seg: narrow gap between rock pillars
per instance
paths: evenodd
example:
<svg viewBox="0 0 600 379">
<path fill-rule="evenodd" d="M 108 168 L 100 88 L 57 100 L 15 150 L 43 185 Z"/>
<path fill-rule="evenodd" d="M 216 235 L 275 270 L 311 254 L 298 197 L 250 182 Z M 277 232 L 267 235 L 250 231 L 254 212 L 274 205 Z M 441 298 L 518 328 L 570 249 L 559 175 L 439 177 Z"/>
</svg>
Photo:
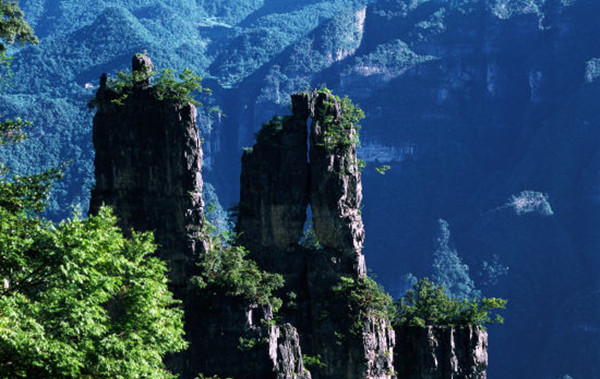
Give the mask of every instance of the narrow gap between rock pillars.
<svg viewBox="0 0 600 379">
<path fill-rule="evenodd" d="M 312 219 L 312 209 L 309 203 L 306 210 L 306 219 L 303 228 L 303 232 L 298 244 L 306 248 L 316 247 L 316 238 L 313 224 Z"/>
<path fill-rule="evenodd" d="M 311 133 L 312 121 L 313 123 L 312 117 L 309 117 L 307 120 L 306 126 L 307 130 L 307 142 L 306 140 L 307 148 L 307 156 L 306 158 L 308 163 L 310 164 L 310 152 L 311 144 L 310 146 Z"/>
<path fill-rule="evenodd" d="M 314 230 L 312 216 L 312 211 L 309 198 L 309 202 L 306 209 L 306 217 L 305 222 L 303 228 L 303 234 L 299 242 L 300 245 L 305 245 L 311 242 L 307 240 L 314 238 Z M 306 144 L 307 147 L 306 152 L 306 159 L 310 168 L 311 133 L 312 121 L 313 123 L 312 117 L 309 117 L 306 122 L 307 135 Z M 309 174 L 309 182 L 307 183 L 310 193 L 310 181 L 311 179 Z"/>
</svg>

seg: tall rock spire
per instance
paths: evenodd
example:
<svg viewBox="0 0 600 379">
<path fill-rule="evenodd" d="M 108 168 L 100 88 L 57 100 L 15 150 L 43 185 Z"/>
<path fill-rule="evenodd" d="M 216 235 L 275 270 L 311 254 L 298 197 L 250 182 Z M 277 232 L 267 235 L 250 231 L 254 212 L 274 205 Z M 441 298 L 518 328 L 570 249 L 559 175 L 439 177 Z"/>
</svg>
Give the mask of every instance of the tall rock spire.
<svg viewBox="0 0 600 379">
<path fill-rule="evenodd" d="M 389 320 L 366 309 L 350 296 L 350 292 L 362 288 L 365 272 L 364 258 L 361 253 L 364 231 L 359 209 L 362 196 L 359 167 L 356 152 L 357 132 L 344 107 L 347 103 L 326 91 L 292 95 L 292 116 L 271 119 L 257 134 L 257 141 L 251 151 L 246 151 L 242 159 L 241 191 L 237 229 L 242 243 L 251 250 L 252 256 L 258 263 L 284 275 L 286 283 L 283 293 L 293 294 L 294 300 L 281 311 L 283 318 L 297 328 L 303 351 L 308 355 L 319 357 L 322 364 L 311 368 L 313 378 L 345 378 L 349 379 L 370 378 L 391 378 L 394 372 L 392 364 L 394 333 L 389 327 Z M 301 242 L 307 215 L 312 215 L 311 220 L 317 242 L 314 247 Z"/>
<path fill-rule="evenodd" d="M 217 374 L 227 377 L 254 379 L 310 379 L 311 375 L 303 366 L 302 353 L 296 328 L 288 324 L 278 326 L 273 324 L 273 312 L 269 304 L 261 306 L 239 296 L 203 291 L 191 284 L 190 279 L 198 273 L 199 255 L 209 252 L 208 237 L 204 236 L 202 192 L 202 151 L 196 125 L 196 108 L 192 104 L 163 98 L 151 84 L 152 62 L 146 56 L 135 55 L 132 61 L 132 78 L 123 91 L 117 86 L 111 86 L 105 74 L 101 78 L 101 85 L 96 96 L 97 113 L 94 119 L 95 173 L 96 185 L 92 192 L 90 213 L 96 213 L 103 204 L 114 207 L 124 231 L 152 231 L 159 246 L 157 254 L 168 263 L 171 290 L 184 303 L 186 337 L 191 343 L 187 351 L 169 359 L 168 367 L 183 378 L 195 378 L 198 373 Z M 297 227 L 301 235 L 303 220 Z M 275 223 L 286 222 L 276 218 Z M 263 225 L 256 225 L 259 232 Z M 239 341 L 252 341 L 243 344 Z"/>
<path fill-rule="evenodd" d="M 202 224 L 202 151 L 196 123 L 196 109 L 193 104 L 159 99 L 150 85 L 149 73 L 152 69 L 152 63 L 148 57 L 134 56 L 132 65 L 134 82 L 138 79 L 127 97 L 106 85 L 105 79 L 96 94 L 97 112 L 93 121 L 94 126 L 93 137 L 96 154 L 94 163 L 96 183 L 90 200 L 90 212 L 95 213 L 102 204 L 114 206 L 124 232 L 128 232 L 132 229 L 143 231 L 154 231 L 160 257 L 168 261 L 171 286 L 177 297 L 182 298 L 185 287 L 194 267 L 193 257 L 202 247 L 200 240 Z"/>
</svg>

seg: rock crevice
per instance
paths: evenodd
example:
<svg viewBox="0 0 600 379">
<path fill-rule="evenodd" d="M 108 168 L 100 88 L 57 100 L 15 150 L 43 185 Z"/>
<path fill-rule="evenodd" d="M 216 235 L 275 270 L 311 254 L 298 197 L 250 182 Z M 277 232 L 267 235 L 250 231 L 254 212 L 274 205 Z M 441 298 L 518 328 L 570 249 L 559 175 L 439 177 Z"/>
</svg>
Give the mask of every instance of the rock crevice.
<svg viewBox="0 0 600 379">
<path fill-rule="evenodd" d="M 282 316 L 297 328 L 304 353 L 321 359 L 321 364 L 310 368 L 313 378 L 390 378 L 393 374 L 392 356 L 394 337 L 387 319 L 372 314 L 364 315 L 357 311 L 358 307 L 352 300 L 335 292 L 334 288 L 343 278 L 358 282 L 365 276 L 364 258 L 361 253 L 364 236 L 364 230 L 360 213 L 362 190 L 354 143 L 330 144 L 331 137 L 353 142 L 356 132 L 354 125 L 342 125 L 343 111 L 340 99 L 325 91 L 292 95 L 292 116 L 270 120 L 257 134 L 257 140 L 251 151 L 245 151 L 242 160 L 241 189 L 237 229 L 242 244 L 249 248 L 256 261 L 285 276 L 286 284 L 282 294 L 292 293 L 296 296 L 292 306 L 284 306 Z M 313 241 L 302 241 L 307 219 L 307 208 L 310 204 Z"/>
</svg>

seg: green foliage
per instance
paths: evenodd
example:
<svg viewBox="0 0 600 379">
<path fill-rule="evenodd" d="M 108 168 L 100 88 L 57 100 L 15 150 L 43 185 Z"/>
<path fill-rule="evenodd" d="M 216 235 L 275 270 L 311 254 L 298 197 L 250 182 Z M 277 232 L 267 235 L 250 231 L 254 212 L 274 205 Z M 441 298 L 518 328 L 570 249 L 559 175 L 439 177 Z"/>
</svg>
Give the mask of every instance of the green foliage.
<svg viewBox="0 0 600 379">
<path fill-rule="evenodd" d="M 389 294 L 387 294 L 383 288 L 372 279 L 366 276 L 356 280 L 351 278 L 342 276 L 337 284 L 331 289 L 335 295 L 344 299 L 351 304 L 352 309 L 355 311 L 357 316 L 364 317 L 371 315 L 375 315 L 379 317 L 391 319 L 394 315 L 395 311 L 392 299 Z M 360 325 L 353 325 L 353 332 L 359 332 Z"/>
<path fill-rule="evenodd" d="M 269 143 L 280 134 L 283 129 L 284 124 L 289 118 L 289 116 L 283 116 L 285 117 L 277 116 L 273 116 L 272 120 L 262 125 L 261 129 L 255 134 L 255 138 L 257 143 Z"/>
<path fill-rule="evenodd" d="M 405 295 L 396 302 L 397 313 L 394 319 L 394 326 L 416 326 L 423 327 L 430 325 L 455 327 L 460 326 L 475 325 L 482 326 L 486 324 L 502 323 L 503 319 L 495 310 L 504 309 L 507 301 L 499 298 L 487 298 L 467 300 L 459 300 L 448 296 L 444 287 L 436 284 L 425 278 L 420 280 L 410 289 L 406 291 Z"/>
<path fill-rule="evenodd" d="M 385 175 L 387 171 L 391 168 L 389 165 L 383 165 L 374 169 L 380 174 L 383 175 Z"/>
<path fill-rule="evenodd" d="M 356 69 L 361 71 L 370 70 L 374 72 L 386 73 L 392 75 L 396 75 L 407 69 L 436 59 L 433 55 L 420 55 L 411 50 L 409 46 L 404 42 L 400 40 L 394 40 L 394 41 L 379 45 L 373 51 L 366 55 L 356 58 Z"/>
<path fill-rule="evenodd" d="M 451 246 L 449 223 L 442 219 L 438 220 L 439 229 L 437 241 L 438 246 L 434 253 L 433 272 L 433 281 L 443 286 L 451 297 L 459 299 L 467 299 L 481 297 L 481 292 L 475 289 L 475 285 L 469 274 L 469 267 L 465 264 L 463 264 L 455 248 Z"/>
<path fill-rule="evenodd" d="M 311 222 L 304 230 L 303 235 L 300 239 L 299 244 L 303 247 L 309 250 L 322 250 L 323 248 L 318 240 L 317 235 Z"/>
<path fill-rule="evenodd" d="M 201 255 L 199 265 L 201 273 L 191 279 L 192 285 L 203 292 L 214 295 L 240 296 L 253 303 L 263 305 L 270 304 L 275 312 L 282 306 L 282 300 L 272 293 L 283 286 L 284 282 L 283 277 L 279 274 L 269 273 L 260 269 L 254 261 L 247 258 L 249 252 L 243 247 L 233 245 L 234 239 L 229 233 L 218 233 L 215 228 L 205 222 L 205 232 L 210 236 L 210 247 L 209 251 Z"/>
<path fill-rule="evenodd" d="M 24 211 L 15 212 L 0 206 L 0 276 L 4 282 L 0 298 L 0 356 L 3 360 L 0 370 L 0 377 L 23 378 L 43 377 L 70 378 L 93 377 L 141 377 L 168 378 L 173 377 L 162 364 L 162 357 L 167 353 L 184 350 L 182 311 L 167 288 L 166 267 L 158 258 L 149 255 L 156 249 L 151 234 L 134 233 L 131 239 L 125 239 L 116 224 L 117 220 L 109 209 L 103 208 L 98 215 L 83 220 L 78 218 L 63 222 L 56 227 L 40 218 L 28 216 Z"/>
<path fill-rule="evenodd" d="M 260 4 L 262 8 L 243 23 L 243 27 L 234 27 L 235 36 L 215 58 L 210 68 L 211 72 L 219 77 L 227 88 L 239 83 L 288 48 L 294 50 L 290 57 L 290 71 L 295 72 L 299 70 L 313 72 L 323 68 L 323 61 L 328 60 L 333 63 L 332 55 L 338 50 L 355 49 L 360 43 L 360 37 L 347 38 L 355 28 L 354 7 L 368 2 L 363 0 L 291 1 Z M 330 24 L 312 35 L 309 34 L 323 24 Z"/>
<path fill-rule="evenodd" d="M 9 119 L 5 120 L 4 122 L 0 123 L 0 145 L 4 145 L 10 143 L 14 143 L 23 141 L 26 137 L 22 130 L 23 127 L 31 125 L 33 123 L 26 121 L 24 121 L 17 117 L 15 120 Z"/>
<path fill-rule="evenodd" d="M 23 19 L 24 14 L 21 10 L 17 1 L 1 0 L 0 3 L 0 37 L 3 41 L 0 45 L 0 52 L 3 53 L 6 49 L 6 44 L 20 43 L 22 45 L 29 43 L 37 44 L 38 40 L 29 24 Z"/>
<path fill-rule="evenodd" d="M 326 368 L 327 366 L 324 362 L 323 364 L 321 354 L 318 354 L 314 356 L 311 356 L 303 354 L 302 357 L 304 365 L 310 368 L 310 367 L 314 367 L 320 369 Z"/>
<path fill-rule="evenodd" d="M 247 351 L 251 350 L 256 346 L 258 342 L 256 338 L 249 338 L 239 337 L 238 349 L 242 351 Z"/>
<path fill-rule="evenodd" d="M 324 101 L 324 107 L 318 117 L 323 122 L 323 140 L 317 144 L 328 151 L 331 151 L 352 148 L 358 146 L 360 125 L 358 123 L 364 116 L 364 112 L 359 107 L 355 106 L 347 96 L 343 98 L 332 94 L 329 89 L 324 87 L 318 90 L 319 93 L 324 93 L 333 97 L 334 101 Z M 336 109 L 336 104 L 340 108 Z"/>
<path fill-rule="evenodd" d="M 138 87 L 149 78 L 153 83 L 151 88 L 159 101 L 170 101 L 182 104 L 191 103 L 197 106 L 203 105 L 194 98 L 194 94 L 205 92 L 210 93 L 209 88 L 203 88 L 201 84 L 202 78 L 189 69 L 185 69 L 175 77 L 174 70 L 169 68 L 158 72 L 152 71 L 148 72 L 140 71 L 135 71 L 128 73 L 122 71 L 118 72 L 116 78 L 109 78 L 107 81 L 107 89 L 113 93 L 115 97 L 110 101 L 118 105 L 123 105 L 127 99 L 133 92 L 134 88 Z M 98 100 L 94 96 L 88 104 L 89 109 L 94 109 Z"/>
<path fill-rule="evenodd" d="M 357 161 L 358 169 L 362 171 L 367 165 L 366 161 L 361 159 L 358 159 Z"/>
<path fill-rule="evenodd" d="M 37 44 L 38 40 L 29 24 L 23 19 L 24 15 L 19 6 L 18 1 L 0 0 L 0 39 L 3 39 L 0 43 L 0 67 L 3 71 L 0 79 L 0 83 L 4 83 L 8 77 L 13 76 L 9 69 L 12 58 L 6 54 L 7 44 L 11 45 L 17 43 L 24 46 L 26 43 Z"/>
<path fill-rule="evenodd" d="M 51 169 L 39 174 L 27 176 L 14 175 L 10 181 L 0 180 L 0 206 L 11 212 L 25 212 L 29 213 L 36 212 L 41 212 L 45 206 L 49 191 L 55 180 L 63 177 L 60 168 L 55 169 Z M 9 171 L 7 167 L 0 164 L 0 178 L 4 179 L 3 176 Z"/>
</svg>

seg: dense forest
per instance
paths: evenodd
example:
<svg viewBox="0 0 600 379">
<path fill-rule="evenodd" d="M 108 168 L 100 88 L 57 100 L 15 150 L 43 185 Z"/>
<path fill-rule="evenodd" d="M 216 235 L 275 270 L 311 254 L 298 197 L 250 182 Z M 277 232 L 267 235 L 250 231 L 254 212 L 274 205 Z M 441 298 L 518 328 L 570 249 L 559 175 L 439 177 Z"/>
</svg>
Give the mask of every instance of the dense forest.
<svg viewBox="0 0 600 379">
<path fill-rule="evenodd" d="M 598 254 L 600 248 L 598 188 L 600 124 L 596 105 L 599 98 L 600 50 L 598 46 L 600 5 L 592 0 L 386 0 L 286 1 L 268 0 L 180 1 L 176 0 L 112 1 L 19 1 L 40 42 L 36 45 L 10 46 L 12 76 L 2 87 L 0 106 L 5 117 L 32 120 L 27 141 L 0 149 L 1 160 L 20 175 L 32 175 L 68 162 L 54 188 L 44 215 L 55 222 L 68 218 L 76 211 L 86 212 L 93 181 L 92 115 L 86 105 L 97 89 L 101 72 L 113 74 L 126 68 L 132 54 L 146 51 L 161 68 L 172 67 L 179 72 L 188 67 L 201 75 L 213 94 L 199 99 L 210 107 L 219 106 L 221 113 L 199 115 L 205 154 L 206 202 L 215 204 L 214 221 L 225 219 L 225 210 L 238 202 L 240 158 L 244 147 L 251 146 L 261 125 L 275 114 L 286 115 L 290 93 L 324 85 L 351 98 L 365 110 L 358 156 L 367 163 L 363 173 L 364 191 L 365 253 L 368 265 L 393 296 L 398 297 L 420 277 L 429 276 L 458 296 L 500 296 L 509 300 L 503 327 L 490 327 L 490 377 L 532 378 L 599 377 Z"/>
</svg>

